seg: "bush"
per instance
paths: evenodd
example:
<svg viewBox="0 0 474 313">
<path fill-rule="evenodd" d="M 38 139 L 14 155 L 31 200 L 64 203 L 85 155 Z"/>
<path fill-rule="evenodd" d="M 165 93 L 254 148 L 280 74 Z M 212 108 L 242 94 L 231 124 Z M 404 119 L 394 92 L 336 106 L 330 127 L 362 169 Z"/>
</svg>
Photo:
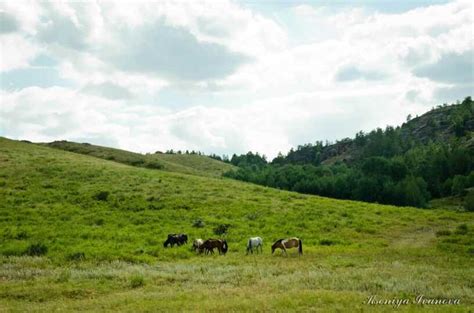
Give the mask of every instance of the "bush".
<svg viewBox="0 0 474 313">
<path fill-rule="evenodd" d="M 452 195 L 462 195 L 464 191 L 468 184 L 468 177 L 459 175 L 457 175 L 453 178 L 452 187 Z"/>
<path fill-rule="evenodd" d="M 333 241 L 329 239 L 324 239 L 320 240 L 319 244 L 322 245 L 326 246 L 330 246 L 335 244 L 334 241 Z"/>
<path fill-rule="evenodd" d="M 163 169 L 163 165 L 157 162 L 148 162 L 144 164 L 144 167 L 151 169 Z"/>
<path fill-rule="evenodd" d="M 214 234 L 219 235 L 221 235 L 226 234 L 230 226 L 229 224 L 222 224 L 220 225 L 219 225 L 213 230 Z"/>
<path fill-rule="evenodd" d="M 92 197 L 95 199 L 99 201 L 107 201 L 109 194 L 109 192 L 107 191 L 101 191 L 97 193 Z"/>
<path fill-rule="evenodd" d="M 456 229 L 455 233 L 458 234 L 464 235 L 468 233 L 468 228 L 467 224 L 460 224 Z"/>
<path fill-rule="evenodd" d="M 48 250 L 47 246 L 41 243 L 37 243 L 39 244 L 33 244 L 28 247 L 25 252 L 26 255 L 33 256 L 39 256 L 46 255 Z"/>
<path fill-rule="evenodd" d="M 466 196 L 464 200 L 464 207 L 467 211 L 474 212 L 474 190 L 471 190 Z"/>
<path fill-rule="evenodd" d="M 133 166 L 139 166 L 139 167 L 144 165 L 145 163 L 145 161 L 141 159 L 134 159 L 132 160 L 127 160 L 123 163 L 126 163 Z"/>
<path fill-rule="evenodd" d="M 198 219 L 194 221 L 192 225 L 192 226 L 197 228 L 201 228 L 205 227 L 205 223 L 200 219 Z"/>
<path fill-rule="evenodd" d="M 20 231 L 16 234 L 15 239 L 19 240 L 23 240 L 28 238 L 28 233 L 25 231 Z"/>
<path fill-rule="evenodd" d="M 130 280 L 130 287 L 133 288 L 138 288 L 144 286 L 144 282 L 145 283 L 143 275 L 139 274 L 135 274 L 137 275 L 133 275 Z"/>
</svg>

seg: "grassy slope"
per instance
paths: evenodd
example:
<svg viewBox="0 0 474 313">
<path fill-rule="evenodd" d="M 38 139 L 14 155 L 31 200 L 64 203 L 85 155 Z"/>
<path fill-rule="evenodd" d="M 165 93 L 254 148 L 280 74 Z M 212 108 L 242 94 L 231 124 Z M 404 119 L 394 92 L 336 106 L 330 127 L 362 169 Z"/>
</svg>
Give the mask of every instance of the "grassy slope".
<svg viewBox="0 0 474 313">
<path fill-rule="evenodd" d="M 237 168 L 230 164 L 219 161 L 202 155 L 180 154 L 154 154 L 149 156 L 161 162 L 164 166 L 164 170 L 188 174 L 207 176 L 219 177 L 225 172 L 235 169 Z"/>
<path fill-rule="evenodd" d="M 50 143 L 42 144 L 50 147 L 73 152 L 92 156 L 125 164 L 148 168 L 162 168 L 163 170 L 188 174 L 217 177 L 230 170 L 235 169 L 233 165 L 222 162 L 202 155 L 180 154 L 147 154 L 145 155 L 128 151 L 112 148 L 88 144 L 63 141 L 56 141 Z"/>
<path fill-rule="evenodd" d="M 0 284 L 0 309 L 19 311 L 31 310 L 46 311 L 59 307 L 65 310 L 127 311 L 160 310 L 195 310 L 199 298 L 199 309 L 206 311 L 251 310 L 364 310 L 372 311 L 391 310 L 390 306 L 372 307 L 363 303 L 370 294 L 380 297 L 411 297 L 420 294 L 430 297 L 460 297 L 462 307 L 432 306 L 430 310 L 444 312 L 451 310 L 465 311 L 474 304 L 473 219 L 472 214 L 438 210 L 425 210 L 337 200 L 276 190 L 230 180 L 196 176 L 139 168 L 72 153 L 0 138 Z M 168 232 L 187 232 L 191 238 L 213 236 L 212 229 L 220 223 L 232 224 L 228 236 L 231 251 L 225 256 L 198 256 L 189 251 L 189 246 L 165 250 L 161 244 Z M 305 254 L 300 258 L 290 252 L 290 257 L 269 254 L 270 241 L 292 235 L 303 238 Z M 264 256 L 244 256 L 246 237 L 261 235 L 265 241 Z M 43 242 L 48 248 L 48 255 L 41 257 L 22 256 L 29 245 Z M 109 191 L 107 202 L 94 199 L 98 191 Z M 70 261 L 71 256 L 79 252 L 85 253 L 85 261 Z M 204 229 L 191 227 L 196 218 L 206 222 Z M 404 309 L 417 310 L 423 307 L 412 305 Z"/>
</svg>

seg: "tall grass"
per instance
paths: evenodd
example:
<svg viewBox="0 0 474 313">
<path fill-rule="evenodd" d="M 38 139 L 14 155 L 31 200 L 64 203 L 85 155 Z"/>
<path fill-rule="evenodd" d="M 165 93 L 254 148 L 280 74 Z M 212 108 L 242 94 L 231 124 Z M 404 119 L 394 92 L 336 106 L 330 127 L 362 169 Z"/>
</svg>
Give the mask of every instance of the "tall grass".
<svg viewBox="0 0 474 313">
<path fill-rule="evenodd" d="M 431 297 L 459 297 L 463 305 L 456 307 L 429 307 L 432 311 L 467 310 L 474 304 L 473 283 L 474 224 L 472 214 L 445 210 L 425 210 L 329 199 L 292 193 L 229 180 L 139 168 L 82 155 L 0 138 L 0 284 L 0 310 L 19 311 L 85 310 L 90 311 L 268 311 L 377 311 L 389 308 L 367 306 L 364 302 L 368 296 L 375 294 L 380 297 L 411 297 L 421 294 Z M 227 239 L 230 249 L 226 256 L 207 256 L 194 254 L 189 245 L 171 249 L 162 248 L 166 235 L 175 232 L 186 232 L 191 240 L 195 238 L 222 237 Z M 290 250 L 289 256 L 270 255 L 270 245 L 275 239 L 298 235 L 303 240 L 304 256 Z M 259 235 L 264 239 L 264 255 L 244 256 L 247 238 Z M 417 305 L 406 310 L 425 310 Z"/>
</svg>

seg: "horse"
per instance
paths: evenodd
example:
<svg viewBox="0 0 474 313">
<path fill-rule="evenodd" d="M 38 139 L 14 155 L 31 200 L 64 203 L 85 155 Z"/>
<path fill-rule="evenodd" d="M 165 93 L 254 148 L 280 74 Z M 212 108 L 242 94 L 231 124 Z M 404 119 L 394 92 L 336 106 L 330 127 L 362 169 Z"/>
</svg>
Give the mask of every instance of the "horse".
<svg viewBox="0 0 474 313">
<path fill-rule="evenodd" d="M 247 255 L 249 252 L 253 254 L 253 249 L 256 248 L 256 252 L 259 253 L 259 246 L 260 248 L 260 253 L 263 253 L 263 241 L 261 237 L 251 237 L 253 238 L 249 238 L 247 245 Z"/>
<path fill-rule="evenodd" d="M 204 240 L 199 238 L 193 241 L 192 250 L 197 251 L 204 242 Z"/>
<path fill-rule="evenodd" d="M 285 250 L 292 248 L 298 248 L 298 252 L 300 256 L 301 255 L 303 254 L 302 245 L 302 240 L 296 237 L 291 237 L 293 238 L 281 239 L 277 240 L 272 246 L 272 254 L 274 253 L 275 249 L 279 248 L 283 250 L 287 256 L 287 251 Z"/>
<path fill-rule="evenodd" d="M 170 244 L 172 248 L 175 244 L 178 246 L 185 244 L 187 244 L 188 236 L 185 234 L 168 234 L 167 240 L 164 242 L 164 246 L 165 248 L 169 246 Z"/>
<path fill-rule="evenodd" d="M 225 255 L 228 250 L 228 245 L 226 240 L 214 239 L 207 239 L 207 240 L 203 242 L 201 246 L 199 248 L 199 253 L 205 252 L 205 254 L 214 253 L 214 248 L 218 248 L 219 254 L 224 255 Z"/>
</svg>

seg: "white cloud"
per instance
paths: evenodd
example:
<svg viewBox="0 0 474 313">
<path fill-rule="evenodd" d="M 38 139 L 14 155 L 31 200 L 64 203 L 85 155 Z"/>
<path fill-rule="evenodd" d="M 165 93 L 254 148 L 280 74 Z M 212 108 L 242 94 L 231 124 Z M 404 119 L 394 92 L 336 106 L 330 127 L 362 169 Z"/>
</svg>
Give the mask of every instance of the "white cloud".
<svg viewBox="0 0 474 313">
<path fill-rule="evenodd" d="M 0 36 L 0 71 L 7 71 L 18 68 L 23 68 L 27 67 L 30 61 L 38 54 L 40 50 L 38 47 L 22 37 L 15 34 L 4 34 Z"/>
<path fill-rule="evenodd" d="M 382 13 L 364 8 L 298 5 L 284 12 L 261 14 L 229 1 L 197 1 L 54 3 L 35 2 L 17 7 L 13 1 L 2 4 L 0 9 L 16 19 L 7 32 L 0 34 L 2 71 L 31 66 L 33 58 L 42 53 L 57 61 L 57 69 L 62 79 L 75 82 L 74 87 L 30 88 L 1 93 L 0 135 L 42 141 L 61 139 L 92 141 L 141 152 L 172 149 L 192 149 L 218 153 L 241 153 L 251 150 L 274 156 L 304 142 L 352 136 L 356 131 L 402 123 L 408 113 L 419 114 L 437 104 L 466 96 L 465 92 L 473 84 L 472 77 L 463 75 L 456 64 L 467 64 L 473 52 L 472 5 L 467 1 L 457 1 L 442 5 L 429 6 L 395 14 Z M 179 96 L 169 95 L 165 108 L 161 97 L 165 90 L 171 90 Z"/>
</svg>

